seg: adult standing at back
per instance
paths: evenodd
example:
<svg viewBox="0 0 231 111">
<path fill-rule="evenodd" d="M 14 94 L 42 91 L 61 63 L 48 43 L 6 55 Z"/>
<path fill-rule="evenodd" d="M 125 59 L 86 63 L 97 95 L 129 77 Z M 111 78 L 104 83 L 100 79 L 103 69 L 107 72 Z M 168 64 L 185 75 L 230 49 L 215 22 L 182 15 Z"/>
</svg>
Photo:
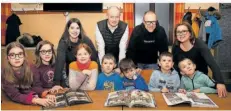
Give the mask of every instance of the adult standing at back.
<svg viewBox="0 0 231 111">
<path fill-rule="evenodd" d="M 224 79 L 223 81 L 222 75 L 220 71 L 219 67 L 215 61 L 210 51 L 206 45 L 202 40 L 196 38 L 192 28 L 191 25 L 185 22 L 184 22 L 180 24 L 178 24 L 175 28 L 175 36 L 176 40 L 172 48 L 172 52 L 174 60 L 175 65 L 174 66 L 177 70 L 178 68 L 178 66 L 177 66 L 180 60 L 181 59 L 186 57 L 187 58 L 191 59 L 196 65 L 196 70 L 198 70 L 204 73 L 204 74 L 208 74 L 208 65 L 212 71 L 213 75 L 213 77 L 216 83 L 216 87 L 218 92 L 219 97 L 225 97 L 227 94 L 226 88 L 224 84 Z"/>
<path fill-rule="evenodd" d="M 65 79 L 65 74 L 66 72 L 68 78 L 69 70 L 69 65 L 72 61 L 76 61 L 76 57 L 75 53 L 76 49 L 75 48 L 81 43 L 85 43 L 92 49 L 92 53 L 91 58 L 93 61 L 97 61 L 97 52 L 91 40 L 86 36 L 83 28 L 81 23 L 79 19 L 75 18 L 71 18 L 67 23 L 65 27 L 64 32 L 60 40 L 58 45 L 56 62 L 55 66 L 54 83 L 56 85 L 60 85 L 64 87 L 68 86 L 65 84 L 67 83 Z M 65 71 L 64 69 L 64 64 L 66 64 L 65 68 L 67 69 Z"/>
<path fill-rule="evenodd" d="M 126 56 L 127 58 L 131 58 L 140 69 L 158 69 L 157 61 L 158 55 L 158 53 L 162 53 L 163 52 L 168 51 L 168 42 L 166 33 L 163 27 L 159 25 L 156 14 L 152 11 L 148 11 L 144 13 L 143 21 L 144 22 L 139 25 L 135 27 L 131 35 L 131 36 L 127 50 Z"/>
<path fill-rule="evenodd" d="M 96 29 L 96 42 L 98 49 L 98 54 L 100 61 L 101 62 L 104 55 L 108 53 L 111 53 L 116 59 L 117 64 L 121 59 L 125 58 L 126 49 L 128 37 L 128 25 L 124 22 L 120 20 L 120 14 L 121 16 L 120 8 L 119 8 L 115 6 L 112 6 L 108 8 L 107 15 L 107 19 L 97 22 Z"/>
</svg>

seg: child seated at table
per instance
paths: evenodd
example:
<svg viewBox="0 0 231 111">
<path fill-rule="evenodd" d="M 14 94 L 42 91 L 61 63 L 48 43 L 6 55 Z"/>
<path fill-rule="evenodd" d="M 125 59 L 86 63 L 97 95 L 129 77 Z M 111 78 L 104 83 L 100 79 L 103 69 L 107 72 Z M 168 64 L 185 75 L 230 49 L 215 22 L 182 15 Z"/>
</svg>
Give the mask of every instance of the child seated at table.
<svg viewBox="0 0 231 111">
<path fill-rule="evenodd" d="M 129 90 L 136 89 L 145 90 L 143 91 L 148 91 L 148 87 L 144 79 L 141 75 L 137 73 L 136 68 L 136 66 L 132 60 L 127 58 L 125 58 L 121 60 L 119 64 L 119 69 L 120 67 L 121 73 L 125 76 L 121 79 L 123 80 L 123 85 L 124 89 Z"/>
<path fill-rule="evenodd" d="M 149 84 L 148 86 L 150 91 L 157 92 L 165 92 L 163 93 L 170 92 L 177 92 L 177 91 L 180 86 L 180 79 L 177 71 L 173 69 L 173 55 L 169 52 L 164 52 L 160 54 L 158 62 L 160 69 L 154 70 L 152 73 Z"/>
<path fill-rule="evenodd" d="M 203 73 L 199 71 L 196 71 L 196 66 L 193 62 L 193 61 L 188 58 L 183 58 L 183 59 L 179 61 L 178 68 L 179 66 L 182 75 L 180 89 L 178 91 L 182 93 L 186 93 L 186 91 L 201 93 L 215 93 L 218 91 L 215 88 L 215 84 L 208 76 Z"/>
<path fill-rule="evenodd" d="M 115 57 L 111 54 L 107 53 L 109 54 L 104 55 L 102 59 L 102 64 L 101 69 L 102 67 L 102 72 L 99 74 L 97 82 L 96 90 L 105 90 L 114 91 L 121 90 L 123 89 L 122 78 L 120 77 L 121 76 L 112 70 L 116 67 L 116 61 Z"/>
</svg>

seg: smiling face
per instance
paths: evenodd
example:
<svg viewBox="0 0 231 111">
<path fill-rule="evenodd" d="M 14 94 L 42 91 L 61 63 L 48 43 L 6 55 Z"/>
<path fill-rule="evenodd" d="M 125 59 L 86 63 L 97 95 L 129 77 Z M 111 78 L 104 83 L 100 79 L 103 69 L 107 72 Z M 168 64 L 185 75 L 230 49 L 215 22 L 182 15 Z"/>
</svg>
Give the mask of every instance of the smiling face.
<svg viewBox="0 0 231 111">
<path fill-rule="evenodd" d="M 116 64 L 115 64 L 113 59 L 104 59 L 102 62 L 102 69 L 105 74 L 110 74 L 116 66 Z"/>
<path fill-rule="evenodd" d="M 68 29 L 69 35 L 71 39 L 77 39 L 78 35 L 79 37 L 80 32 L 80 28 L 78 24 L 74 22 L 72 23 L 71 23 L 70 27 Z"/>
<path fill-rule="evenodd" d="M 91 56 L 88 51 L 84 48 L 83 47 L 81 48 L 77 51 L 76 57 L 77 59 L 81 64 L 85 64 L 86 63 L 90 60 L 90 56 Z"/>
<path fill-rule="evenodd" d="M 152 32 L 155 30 L 156 26 L 157 18 L 155 14 L 151 12 L 149 12 L 145 14 L 143 20 L 143 22 L 147 31 L 151 33 Z"/>
<path fill-rule="evenodd" d="M 176 34 L 177 40 L 182 43 L 189 41 L 190 39 L 191 34 L 190 33 L 188 28 L 186 27 L 188 26 L 182 25 L 181 25 L 177 27 Z"/>
<path fill-rule="evenodd" d="M 39 54 L 41 58 L 43 64 L 49 64 L 52 58 L 53 52 L 52 53 L 52 48 L 50 44 L 46 44 L 42 46 L 39 51 L 40 53 Z"/>
<path fill-rule="evenodd" d="M 181 61 L 180 60 L 179 65 L 180 71 L 184 74 L 190 77 L 194 74 L 196 67 L 196 65 L 189 59 L 185 59 Z"/>
<path fill-rule="evenodd" d="M 112 27 L 116 27 L 118 25 L 120 18 L 120 10 L 116 7 L 112 7 L 108 9 L 107 15 L 108 21 L 108 25 L 110 25 Z"/>
<path fill-rule="evenodd" d="M 8 54 L 7 57 L 8 60 L 12 67 L 17 68 L 21 67 L 24 61 L 25 57 L 24 53 L 22 49 L 18 47 L 13 47 L 15 48 L 10 49 Z"/>
<path fill-rule="evenodd" d="M 172 68 L 174 63 L 173 62 L 172 57 L 166 56 L 162 56 L 159 61 L 159 65 L 161 68 L 161 70 L 168 71 Z"/>
</svg>

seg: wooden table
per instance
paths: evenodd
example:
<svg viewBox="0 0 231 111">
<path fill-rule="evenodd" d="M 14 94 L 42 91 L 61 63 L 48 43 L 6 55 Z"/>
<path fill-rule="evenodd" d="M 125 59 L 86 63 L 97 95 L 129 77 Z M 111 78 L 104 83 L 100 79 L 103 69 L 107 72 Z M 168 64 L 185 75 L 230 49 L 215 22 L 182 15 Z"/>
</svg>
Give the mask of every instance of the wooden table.
<svg viewBox="0 0 231 111">
<path fill-rule="evenodd" d="M 124 106 L 123 105 L 123 110 L 231 110 L 231 93 L 228 93 L 228 96 L 225 98 L 220 98 L 216 95 L 218 94 L 207 94 L 208 97 L 216 103 L 219 107 L 220 108 L 204 108 L 192 107 L 188 104 L 181 104 L 174 106 L 168 106 L 165 101 L 161 93 L 154 92 L 151 94 L 153 94 L 156 104 L 157 107 L 155 108 L 141 108 L 137 107 L 131 108 Z"/>
<path fill-rule="evenodd" d="M 71 106 L 60 108 L 55 108 L 58 110 L 91 110 L 95 109 L 100 110 L 122 110 L 122 106 L 112 107 L 105 107 L 104 104 L 108 95 L 109 92 L 107 91 L 89 91 L 88 93 L 91 98 L 93 101 L 93 103 L 86 104 L 82 104 Z M 2 91 L 1 97 L 2 101 L 1 108 L 1 110 L 33 110 L 40 110 L 41 108 L 40 106 L 32 105 L 25 105 L 11 101 Z"/>
<path fill-rule="evenodd" d="M 55 108 L 58 110 L 96 110 L 94 109 L 101 110 L 231 110 L 231 93 L 228 93 L 228 97 L 224 98 L 220 98 L 216 95 L 218 94 L 208 94 L 208 96 L 220 107 L 218 108 L 204 108 L 190 107 L 190 105 L 183 104 L 174 106 L 167 106 L 166 102 L 165 102 L 161 93 L 152 93 L 154 97 L 157 107 L 155 108 L 136 108 L 138 107 L 133 108 L 129 108 L 125 106 L 109 107 L 105 107 L 104 104 L 108 95 L 109 92 L 107 91 L 89 91 L 88 93 L 89 95 L 93 101 L 93 103 L 87 104 L 83 104 L 71 106 L 60 108 Z M 3 110 L 40 110 L 41 108 L 40 106 L 32 105 L 25 105 L 11 101 L 2 91 L 1 98 L 2 99 L 1 108 Z"/>
</svg>

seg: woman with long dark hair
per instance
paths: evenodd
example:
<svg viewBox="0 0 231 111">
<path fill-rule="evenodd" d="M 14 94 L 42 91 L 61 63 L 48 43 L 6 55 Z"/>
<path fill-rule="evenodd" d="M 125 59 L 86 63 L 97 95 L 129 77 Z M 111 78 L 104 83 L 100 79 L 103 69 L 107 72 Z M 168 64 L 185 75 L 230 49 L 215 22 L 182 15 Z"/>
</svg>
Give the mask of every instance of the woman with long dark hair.
<svg viewBox="0 0 231 111">
<path fill-rule="evenodd" d="M 91 40 L 86 36 L 83 28 L 81 23 L 79 19 L 75 18 L 71 18 L 67 23 L 65 27 L 64 32 L 60 40 L 58 45 L 56 62 L 55 66 L 55 70 L 54 81 L 55 85 L 60 85 L 64 87 L 67 87 L 67 83 L 65 79 L 65 75 L 66 73 L 68 77 L 69 69 L 69 65 L 72 61 L 76 61 L 75 52 L 75 47 L 79 45 L 81 43 L 85 43 L 92 49 L 92 53 L 91 58 L 93 61 L 97 61 L 98 57 L 97 56 L 97 52 Z M 64 71 L 64 64 L 66 64 L 65 69 Z"/>
</svg>

